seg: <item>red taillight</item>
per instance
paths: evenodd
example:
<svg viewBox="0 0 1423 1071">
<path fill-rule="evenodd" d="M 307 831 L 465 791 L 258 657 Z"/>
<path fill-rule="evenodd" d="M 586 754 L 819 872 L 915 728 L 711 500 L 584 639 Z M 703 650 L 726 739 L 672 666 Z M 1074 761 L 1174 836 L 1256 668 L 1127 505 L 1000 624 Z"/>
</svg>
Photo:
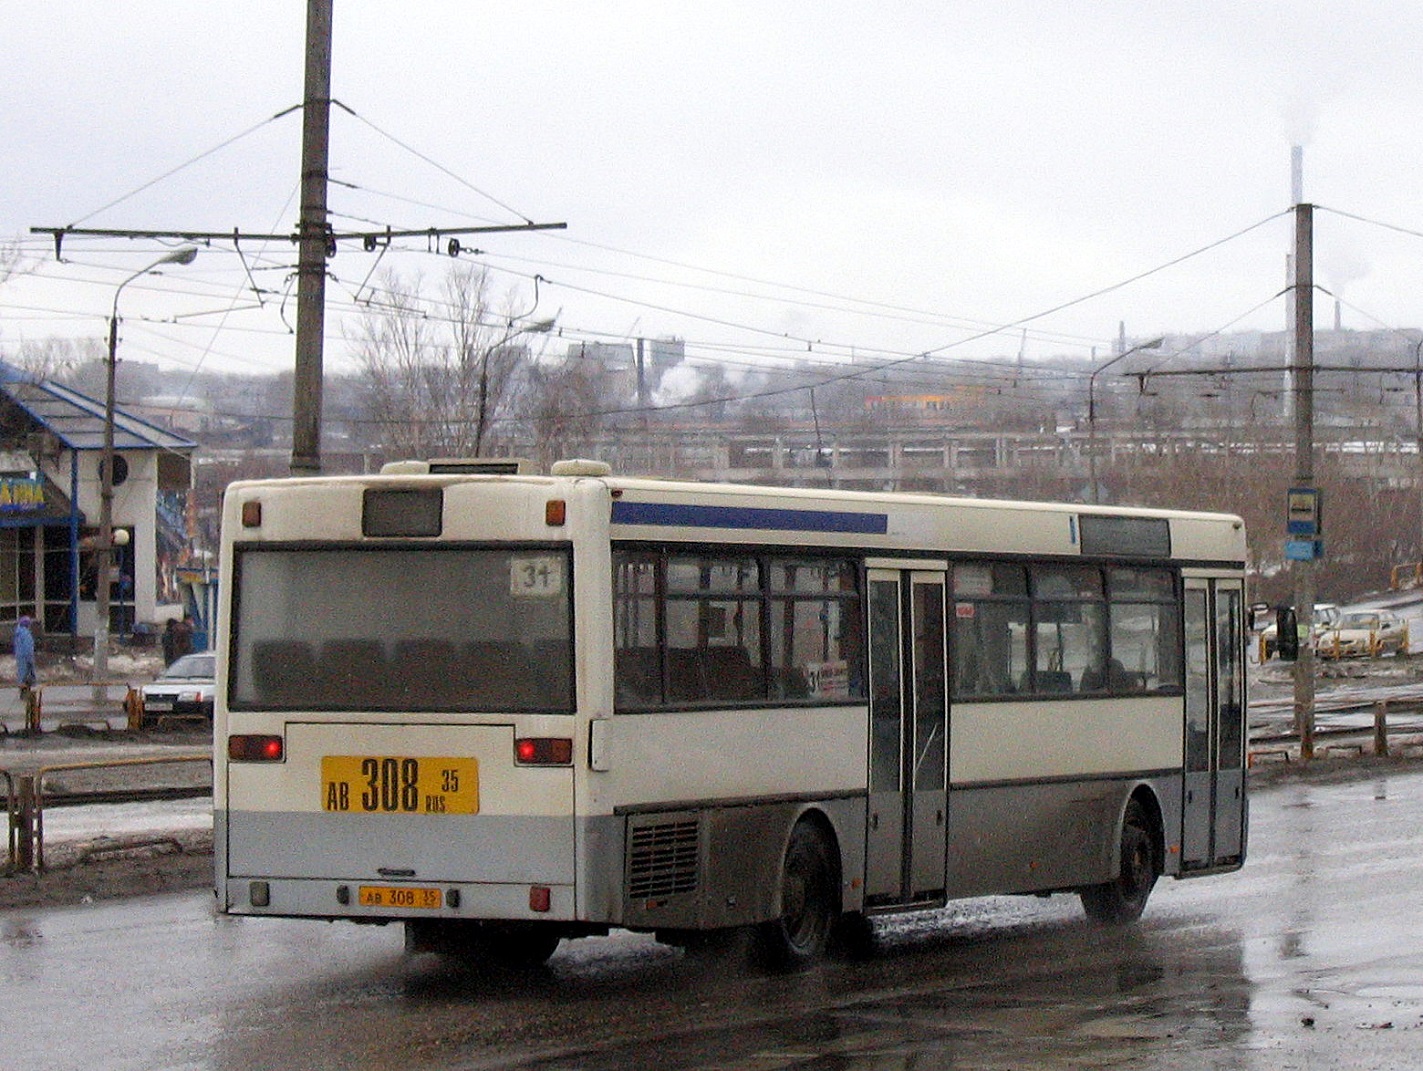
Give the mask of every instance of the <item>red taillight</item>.
<svg viewBox="0 0 1423 1071">
<path fill-rule="evenodd" d="M 515 741 L 515 762 L 520 765 L 569 765 L 572 761 L 572 740 L 568 738 L 520 738 Z"/>
<path fill-rule="evenodd" d="M 239 762 L 281 762 L 284 757 L 284 744 L 282 736 L 250 734 L 230 736 L 228 742 L 228 760 Z"/>
</svg>

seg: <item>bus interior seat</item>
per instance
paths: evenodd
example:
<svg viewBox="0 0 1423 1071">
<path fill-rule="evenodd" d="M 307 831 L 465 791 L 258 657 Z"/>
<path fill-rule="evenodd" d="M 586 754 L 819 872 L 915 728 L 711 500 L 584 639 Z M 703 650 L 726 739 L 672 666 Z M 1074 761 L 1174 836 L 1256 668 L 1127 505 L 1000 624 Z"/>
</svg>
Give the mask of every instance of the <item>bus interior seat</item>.
<svg viewBox="0 0 1423 1071">
<path fill-rule="evenodd" d="M 340 638 L 326 641 L 321 647 L 320 678 L 323 686 L 331 690 L 332 694 L 342 696 L 342 701 L 378 703 L 387 695 L 390 689 L 390 672 L 383 641 L 366 638 Z"/>
<path fill-rule="evenodd" d="M 299 704 L 315 694 L 318 678 L 316 661 L 311 644 L 304 641 L 270 640 L 254 643 L 252 650 L 252 675 L 259 702 L 287 705 Z"/>
<path fill-rule="evenodd" d="M 697 648 L 672 648 L 668 650 L 668 698 L 672 701 L 746 700 L 765 698 L 765 679 L 760 667 L 753 664 L 748 651 L 740 646 Z"/>
<path fill-rule="evenodd" d="M 661 702 L 661 671 L 658 647 L 624 647 L 615 649 L 614 671 L 617 702 L 621 705 L 636 706 L 654 705 Z"/>
<path fill-rule="evenodd" d="M 810 695 L 809 681 L 805 672 L 800 667 L 778 667 L 774 672 L 774 681 L 779 690 L 776 698 L 803 698 Z"/>
<path fill-rule="evenodd" d="M 709 698 L 699 650 L 695 648 L 667 648 L 667 697 L 670 702 L 703 700 Z"/>
<path fill-rule="evenodd" d="M 469 693 L 483 704 L 505 706 L 527 707 L 532 705 L 535 692 L 533 680 L 534 670 L 528 651 L 521 644 L 496 641 L 474 641 L 466 646 L 461 674 L 466 681 Z"/>
<path fill-rule="evenodd" d="M 1071 672 L 1063 670 L 1048 671 L 1038 670 L 1035 677 L 1036 691 L 1044 693 L 1069 693 L 1073 691 L 1073 685 Z"/>
<path fill-rule="evenodd" d="M 569 642 L 565 639 L 539 641 L 534 644 L 531 662 L 531 674 L 533 690 L 542 702 L 547 703 L 558 709 L 568 709 L 572 701 L 572 685 Z"/>
<path fill-rule="evenodd" d="M 415 707 L 446 704 L 463 690 L 463 670 L 453 642 L 440 639 L 403 640 L 396 644 L 390 677 L 396 691 Z"/>
<path fill-rule="evenodd" d="M 749 651 L 744 647 L 738 646 L 710 647 L 705 649 L 702 662 L 710 697 L 719 699 L 744 700 L 765 698 L 765 676 L 760 666 L 753 663 Z"/>
</svg>

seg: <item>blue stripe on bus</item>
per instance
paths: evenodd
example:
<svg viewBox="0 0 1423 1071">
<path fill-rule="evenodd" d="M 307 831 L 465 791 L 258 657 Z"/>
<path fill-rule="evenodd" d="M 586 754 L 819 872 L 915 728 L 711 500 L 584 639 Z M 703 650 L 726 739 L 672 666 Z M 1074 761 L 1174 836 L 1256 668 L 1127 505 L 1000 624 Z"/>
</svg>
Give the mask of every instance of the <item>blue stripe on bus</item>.
<svg viewBox="0 0 1423 1071">
<path fill-rule="evenodd" d="M 755 507 L 700 505 L 614 501 L 612 505 L 612 523 L 617 524 L 688 527 L 872 534 L 886 534 L 888 527 L 887 514 Z"/>
</svg>

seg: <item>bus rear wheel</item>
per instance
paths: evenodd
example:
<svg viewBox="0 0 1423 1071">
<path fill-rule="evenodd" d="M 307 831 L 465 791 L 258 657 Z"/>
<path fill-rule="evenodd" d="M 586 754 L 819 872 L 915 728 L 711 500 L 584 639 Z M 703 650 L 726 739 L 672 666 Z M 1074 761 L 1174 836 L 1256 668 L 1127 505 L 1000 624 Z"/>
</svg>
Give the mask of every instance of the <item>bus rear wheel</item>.
<svg viewBox="0 0 1423 1071">
<path fill-rule="evenodd" d="M 1092 920 L 1107 924 L 1126 924 L 1140 919 L 1158 876 L 1154 835 L 1145 810 L 1138 801 L 1133 800 L 1128 804 L 1122 825 L 1119 874 L 1114 880 L 1082 889 L 1080 895 L 1086 913 Z"/>
<path fill-rule="evenodd" d="M 787 846 L 782 872 L 779 916 L 758 926 L 759 949 L 763 963 L 771 969 L 789 971 L 804 969 L 824 956 L 840 912 L 839 884 L 831 847 L 824 834 L 809 822 L 801 821 L 793 829 Z"/>
</svg>

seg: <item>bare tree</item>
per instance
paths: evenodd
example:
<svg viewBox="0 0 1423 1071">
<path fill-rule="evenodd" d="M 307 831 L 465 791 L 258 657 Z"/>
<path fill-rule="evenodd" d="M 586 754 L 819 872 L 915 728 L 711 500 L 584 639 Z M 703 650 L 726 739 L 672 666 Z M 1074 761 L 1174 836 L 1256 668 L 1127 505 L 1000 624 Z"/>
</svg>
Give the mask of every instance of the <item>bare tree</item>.
<svg viewBox="0 0 1423 1071">
<path fill-rule="evenodd" d="M 75 339 L 55 337 L 22 341 L 14 350 L 5 354 L 5 360 L 38 380 L 53 380 L 75 385 L 80 382 L 87 367 L 102 363 L 106 353 L 104 343 L 96 338 Z"/>
<path fill-rule="evenodd" d="M 545 469 L 554 461 L 587 453 L 606 423 L 606 413 L 617 405 L 605 370 L 593 363 L 576 359 L 568 359 L 556 365 L 530 364 L 528 388 L 524 393 L 523 420 L 533 440 L 535 459 Z"/>
<path fill-rule="evenodd" d="M 0 286 L 11 278 L 29 270 L 30 266 L 22 256 L 20 243 L 18 239 L 11 239 L 0 243 Z"/>
<path fill-rule="evenodd" d="M 372 304 L 362 323 L 356 351 L 365 377 L 367 414 L 378 428 L 389 457 L 474 456 L 497 449 L 496 427 L 513 414 L 520 369 L 527 361 L 528 347 L 519 341 L 527 334 L 549 329 L 551 322 L 535 322 L 512 311 L 512 296 L 504 313 L 493 311 L 487 271 L 461 266 L 447 276 L 439 303 L 425 300 L 421 278 L 407 281 L 392 273 L 385 276 L 381 302 Z"/>
</svg>

